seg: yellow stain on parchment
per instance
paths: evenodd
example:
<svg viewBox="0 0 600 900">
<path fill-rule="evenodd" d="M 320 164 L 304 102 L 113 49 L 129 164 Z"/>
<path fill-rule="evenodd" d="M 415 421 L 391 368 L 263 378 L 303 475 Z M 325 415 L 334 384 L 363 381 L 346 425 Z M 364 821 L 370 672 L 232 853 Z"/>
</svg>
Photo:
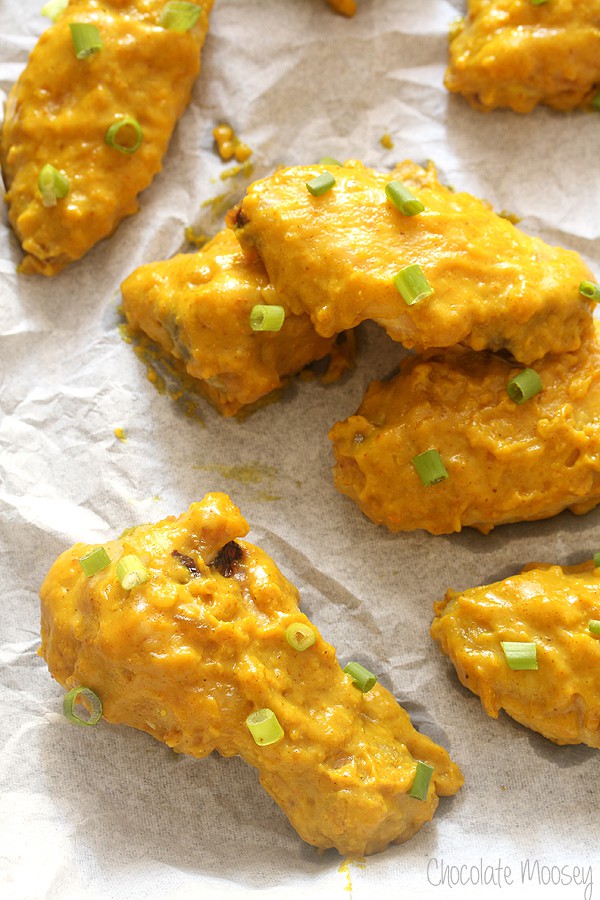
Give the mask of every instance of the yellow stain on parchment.
<svg viewBox="0 0 600 900">
<path fill-rule="evenodd" d="M 352 888 L 351 865 L 358 869 L 363 870 L 366 868 L 366 858 L 359 858 L 347 857 L 339 867 L 338 872 L 346 876 L 346 884 L 344 890 L 350 893 L 350 900 L 352 900 Z"/>
</svg>

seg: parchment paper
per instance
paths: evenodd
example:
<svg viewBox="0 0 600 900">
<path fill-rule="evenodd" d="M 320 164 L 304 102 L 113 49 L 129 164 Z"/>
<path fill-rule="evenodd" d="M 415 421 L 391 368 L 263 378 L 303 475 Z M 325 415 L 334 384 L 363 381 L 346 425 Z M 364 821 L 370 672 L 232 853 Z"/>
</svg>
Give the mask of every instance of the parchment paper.
<svg viewBox="0 0 600 900">
<path fill-rule="evenodd" d="M 233 203 L 245 188 L 245 179 L 220 181 L 225 166 L 215 155 L 210 130 L 227 120 L 253 149 L 256 178 L 280 163 L 307 163 L 323 156 L 355 157 L 383 169 L 404 158 L 435 159 L 445 180 L 521 216 L 523 229 L 580 251 L 596 272 L 600 271 L 598 116 L 540 110 L 529 116 L 477 113 L 442 89 L 449 25 L 461 8 L 445 0 L 361 0 L 354 21 L 334 15 L 323 0 L 216 0 L 200 79 L 170 147 L 162 173 L 142 198 L 142 210 L 80 262 L 53 280 L 15 275 L 20 250 L 3 213 L 0 240 L 0 491 L 2 590 L 0 601 L 0 700 L 1 706 L 0 897 L 10 900 L 121 900 L 246 897 L 299 898 L 593 897 L 600 892 L 598 752 L 583 747 L 559 748 L 504 717 L 489 719 L 427 636 L 433 604 L 449 587 L 462 588 L 504 577 L 533 559 L 565 563 L 589 557 L 600 545 L 600 512 L 499 528 L 487 537 L 469 532 L 447 538 L 418 533 L 391 535 L 373 525 L 333 488 L 328 427 L 355 411 L 368 382 L 394 368 L 404 351 L 374 326 L 361 328 L 358 367 L 339 385 L 296 382 L 282 399 L 240 422 L 224 419 L 203 403 L 200 422 L 151 386 L 144 367 L 119 334 L 118 285 L 137 265 L 178 251 L 188 224 L 212 234 L 221 226 L 210 200 L 225 192 Z M 301 591 L 304 608 L 346 661 L 358 657 L 395 693 L 421 729 L 443 744 L 462 767 L 467 784 L 454 800 L 442 799 L 434 821 L 409 842 L 360 863 L 343 861 L 334 850 L 321 855 L 301 841 L 242 760 L 179 758 L 145 734 L 104 723 L 96 729 L 73 728 L 61 715 L 62 692 L 38 656 L 39 585 L 57 555 L 77 540 L 100 541 L 120 533 L 123 527 L 180 513 L 208 490 L 227 490 L 252 525 L 250 538 L 267 550 Z M 36 0 L 0 0 L 0 86 L 5 97 L 44 26 Z M 379 141 L 387 131 L 395 144 L 389 151 Z M 127 433 L 123 444 L 114 435 L 119 426 Z"/>
</svg>

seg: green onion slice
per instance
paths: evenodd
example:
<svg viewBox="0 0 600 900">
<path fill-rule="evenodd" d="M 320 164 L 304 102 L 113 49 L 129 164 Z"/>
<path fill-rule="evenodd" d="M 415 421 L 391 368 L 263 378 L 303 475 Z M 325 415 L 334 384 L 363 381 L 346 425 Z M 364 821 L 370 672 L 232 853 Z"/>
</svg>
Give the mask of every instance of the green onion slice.
<svg viewBox="0 0 600 900">
<path fill-rule="evenodd" d="M 298 651 L 303 651 L 314 645 L 316 639 L 316 635 L 313 629 L 308 625 L 304 623 L 292 623 L 285 629 L 285 637 L 289 645 L 294 649 Z"/>
<path fill-rule="evenodd" d="M 63 173 L 50 164 L 45 164 L 39 172 L 38 181 L 38 187 L 42 196 L 42 202 L 45 207 L 51 207 L 56 206 L 58 199 L 62 199 L 68 194 L 69 188 L 69 180 Z"/>
<path fill-rule="evenodd" d="M 423 204 L 410 192 L 402 182 L 395 180 L 388 183 L 385 188 L 386 196 L 401 213 L 406 216 L 413 216 L 422 212 L 425 208 Z"/>
<path fill-rule="evenodd" d="M 531 4 L 534 6 L 539 6 L 544 4 L 549 1 L 547 0 L 530 0 Z"/>
<path fill-rule="evenodd" d="M 432 766 L 419 760 L 418 759 L 415 777 L 411 789 L 409 793 L 411 797 L 421 800 L 426 800 L 430 782 L 434 771 Z"/>
<path fill-rule="evenodd" d="M 69 24 L 72 41 L 76 57 L 79 60 L 86 59 L 103 48 L 103 42 L 98 29 L 94 24 L 74 22 Z"/>
<path fill-rule="evenodd" d="M 324 156 L 319 160 L 319 164 L 325 165 L 342 166 L 342 163 L 336 159 L 330 156 Z"/>
<path fill-rule="evenodd" d="M 249 321 L 251 329 L 255 331 L 267 331 L 276 332 L 281 330 L 285 319 L 285 309 L 279 305 L 265 305 L 257 304 L 252 308 Z"/>
<path fill-rule="evenodd" d="M 591 633 L 596 635 L 600 635 L 600 620 L 591 619 L 588 623 L 588 628 Z"/>
<path fill-rule="evenodd" d="M 148 581 L 150 576 L 147 570 L 140 559 L 135 555 L 126 555 L 119 560 L 116 569 L 116 575 L 122 587 L 126 590 L 130 590 Z"/>
<path fill-rule="evenodd" d="M 162 9 L 158 21 L 160 26 L 172 31 L 181 33 L 189 31 L 197 22 L 201 11 L 201 7 L 194 3 L 183 0 L 170 0 Z"/>
<path fill-rule="evenodd" d="M 377 682 L 377 676 L 372 673 L 359 663 L 355 662 L 350 662 L 344 667 L 343 672 L 351 677 L 355 685 L 364 693 L 369 692 Z"/>
<path fill-rule="evenodd" d="M 424 486 L 431 486 L 444 480 L 450 476 L 446 469 L 439 453 L 434 447 L 412 458 L 412 463 Z"/>
<path fill-rule="evenodd" d="M 591 104 L 594 109 L 600 111 L 600 93 L 597 93 L 592 99 Z"/>
<path fill-rule="evenodd" d="M 507 661 L 509 668 L 513 670 L 538 670 L 537 655 L 537 648 L 535 643 L 527 642 L 512 642 L 502 641 L 501 645 Z"/>
<path fill-rule="evenodd" d="M 336 183 L 334 176 L 330 172 L 325 171 L 308 182 L 305 183 L 308 190 L 311 195 L 316 197 L 324 194 L 330 190 Z"/>
<path fill-rule="evenodd" d="M 600 552 L 596 552 L 593 557 L 593 562 L 595 567 L 600 567 Z"/>
<path fill-rule="evenodd" d="M 435 292 L 427 280 L 420 266 L 416 264 L 412 264 L 401 270 L 394 278 L 394 283 L 398 291 L 405 301 L 407 305 L 412 305 L 430 296 Z"/>
<path fill-rule="evenodd" d="M 41 9 L 41 14 L 55 22 L 69 5 L 69 0 L 49 0 Z"/>
<path fill-rule="evenodd" d="M 104 547 L 100 546 L 91 551 L 78 559 L 79 564 L 87 577 L 91 577 L 111 564 L 110 559 Z"/>
<path fill-rule="evenodd" d="M 102 716 L 102 704 L 98 696 L 89 688 L 80 686 L 71 690 L 65 695 L 63 703 L 63 711 L 65 716 L 71 723 L 86 726 L 92 726 L 97 724 L 100 720 Z M 74 708 L 78 705 L 86 709 L 87 714 L 84 719 Z M 82 701 L 87 701 L 88 710 Z"/>
<path fill-rule="evenodd" d="M 526 368 L 520 372 L 508 381 L 506 386 L 506 390 L 511 400 L 518 404 L 523 403 L 542 391 L 543 386 L 539 375 L 532 368 Z"/>
<path fill-rule="evenodd" d="M 134 154 L 140 147 L 143 140 L 143 132 L 141 127 L 137 120 L 130 116 L 125 116 L 110 125 L 105 134 L 105 142 L 112 148 L 126 154 Z M 133 143 L 121 143 L 118 139 L 119 132 L 125 128 L 133 129 L 135 136 Z"/>
<path fill-rule="evenodd" d="M 600 302 L 600 287 L 599 285 L 589 281 L 582 281 L 579 286 L 579 292 L 584 296 L 597 302 Z"/>
<path fill-rule="evenodd" d="M 251 733 L 256 744 L 264 746 L 276 743 L 284 737 L 284 732 L 274 712 L 268 708 L 262 708 L 250 714 L 246 719 L 246 724 Z"/>
</svg>

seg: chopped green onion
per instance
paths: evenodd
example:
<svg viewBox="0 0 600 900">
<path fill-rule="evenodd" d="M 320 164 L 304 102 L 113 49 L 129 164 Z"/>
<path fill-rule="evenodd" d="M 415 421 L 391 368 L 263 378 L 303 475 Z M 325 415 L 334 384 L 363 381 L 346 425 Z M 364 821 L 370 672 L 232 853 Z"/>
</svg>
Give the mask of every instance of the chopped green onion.
<svg viewBox="0 0 600 900">
<path fill-rule="evenodd" d="M 143 132 L 141 126 L 134 117 L 126 116 L 113 123 L 107 130 L 105 134 L 105 140 L 108 145 L 114 149 L 125 154 L 132 154 L 138 150 L 142 143 L 143 139 Z M 119 132 L 124 128 L 133 128 L 135 135 L 135 141 L 131 144 L 125 144 L 121 143 L 117 140 Z"/>
<path fill-rule="evenodd" d="M 600 552 L 596 552 L 593 557 L 594 566 L 596 567 L 600 567 Z"/>
<path fill-rule="evenodd" d="M 250 327 L 255 331 L 267 331 L 276 332 L 281 330 L 285 319 L 285 309 L 279 305 L 265 305 L 257 304 L 252 309 L 250 315 Z"/>
<path fill-rule="evenodd" d="M 427 280 L 420 266 L 415 263 L 404 268 L 395 276 L 394 281 L 396 288 L 408 305 L 412 305 L 417 302 L 428 297 L 435 292 Z"/>
<path fill-rule="evenodd" d="M 549 0 L 530 0 L 530 1 L 533 6 L 537 6 L 545 4 Z"/>
<path fill-rule="evenodd" d="M 92 726 L 97 724 L 100 720 L 102 716 L 102 704 L 98 696 L 89 688 L 80 686 L 71 690 L 65 695 L 63 703 L 63 711 L 65 716 L 71 723 L 86 726 Z M 86 700 L 91 708 L 87 712 L 87 718 L 82 718 L 75 710 L 76 704 L 83 705 L 81 700 Z"/>
<path fill-rule="evenodd" d="M 136 555 L 126 555 L 119 560 L 116 569 L 116 575 L 122 587 L 126 590 L 130 590 L 146 582 L 149 578 L 149 574 L 142 562 Z"/>
<path fill-rule="evenodd" d="M 406 216 L 413 216 L 418 214 L 425 209 L 424 205 L 410 192 L 402 182 L 395 180 L 388 183 L 385 188 L 386 196 L 401 213 Z"/>
<path fill-rule="evenodd" d="M 539 393 L 540 393 L 543 387 L 541 379 L 535 370 L 530 368 L 526 368 L 509 380 L 506 385 L 506 390 L 511 400 L 518 404 L 523 403 Z"/>
<path fill-rule="evenodd" d="M 310 194 L 316 197 L 324 194 L 330 190 L 336 183 L 334 176 L 330 172 L 325 171 L 308 182 L 306 182 L 306 186 Z"/>
<path fill-rule="evenodd" d="M 69 24 L 72 41 L 76 57 L 79 60 L 85 59 L 102 49 L 103 42 L 98 29 L 94 24 L 73 22 Z"/>
<path fill-rule="evenodd" d="M 67 177 L 60 171 L 50 164 L 45 164 L 39 172 L 38 181 L 38 187 L 42 196 L 42 202 L 44 207 L 51 207 L 56 206 L 58 199 L 62 199 L 68 194 L 69 188 L 69 182 Z"/>
<path fill-rule="evenodd" d="M 421 800 L 426 800 L 430 782 L 434 771 L 433 767 L 419 760 L 418 759 L 415 777 L 411 789 L 409 793 L 411 797 Z"/>
<path fill-rule="evenodd" d="M 537 655 L 537 648 L 535 643 L 527 642 L 512 642 L 502 641 L 501 645 L 505 655 L 509 668 L 513 670 L 538 670 Z"/>
<path fill-rule="evenodd" d="M 579 286 L 579 292 L 584 296 L 597 302 L 600 302 L 600 287 L 599 285 L 589 281 L 582 281 Z"/>
<path fill-rule="evenodd" d="M 434 447 L 412 458 L 412 463 L 424 486 L 431 486 L 444 480 L 450 476 L 446 469 L 439 453 Z"/>
<path fill-rule="evenodd" d="M 377 682 L 377 676 L 372 673 L 359 663 L 355 662 L 350 662 L 344 667 L 343 672 L 351 677 L 356 686 L 364 693 L 369 692 Z"/>
<path fill-rule="evenodd" d="M 600 635 L 600 620 L 591 619 L 588 623 L 588 628 L 591 633 L 596 635 Z"/>
<path fill-rule="evenodd" d="M 90 577 L 107 567 L 110 563 L 110 559 L 105 548 L 101 546 L 96 548 L 77 560 L 78 561 L 85 575 Z"/>
<path fill-rule="evenodd" d="M 329 156 L 324 156 L 319 160 L 319 164 L 325 165 L 342 166 L 341 162 L 334 158 Z"/>
<path fill-rule="evenodd" d="M 267 708 L 262 708 L 250 714 L 245 721 L 247 726 L 251 733 L 256 744 L 264 746 L 276 743 L 284 737 L 284 732 L 274 712 Z"/>
<path fill-rule="evenodd" d="M 594 109 L 600 111 L 600 93 L 597 93 L 592 99 L 591 104 Z"/>
<path fill-rule="evenodd" d="M 188 32 L 196 23 L 200 15 L 201 7 L 194 3 L 183 0 L 170 0 L 162 9 L 159 17 L 158 24 L 162 27 L 175 32 Z"/>
<path fill-rule="evenodd" d="M 316 638 L 314 630 L 309 626 L 303 623 L 293 623 L 285 629 L 285 636 L 288 643 L 292 648 L 298 651 L 303 651 L 314 645 Z"/>
<path fill-rule="evenodd" d="M 69 0 L 50 0 L 41 8 L 41 15 L 49 18 L 55 22 L 65 10 L 69 4 Z"/>
</svg>

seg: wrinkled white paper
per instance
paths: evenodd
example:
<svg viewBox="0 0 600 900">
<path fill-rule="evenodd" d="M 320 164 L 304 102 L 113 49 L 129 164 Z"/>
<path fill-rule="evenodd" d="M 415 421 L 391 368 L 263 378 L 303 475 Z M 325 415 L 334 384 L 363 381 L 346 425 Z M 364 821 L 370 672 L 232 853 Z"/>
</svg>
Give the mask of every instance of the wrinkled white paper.
<svg viewBox="0 0 600 900">
<path fill-rule="evenodd" d="M 21 253 L 3 211 L 0 238 L 0 506 L 2 594 L 0 601 L 0 780 L 0 897 L 10 900 L 128 900 L 243 897 L 255 891 L 268 898 L 453 898 L 590 897 L 600 893 L 598 754 L 585 747 L 559 748 L 507 719 L 490 720 L 427 636 L 434 603 L 450 585 L 458 589 L 504 577 L 532 559 L 572 563 L 600 547 L 600 512 L 502 528 L 485 537 L 473 532 L 442 538 L 420 533 L 391 535 L 376 527 L 333 488 L 328 428 L 356 410 L 368 382 L 389 372 L 404 352 L 374 326 L 363 327 L 358 367 L 339 385 L 296 382 L 281 399 L 240 422 L 225 420 L 204 403 L 201 423 L 149 384 L 144 367 L 118 333 L 119 284 L 138 264 L 167 257 L 182 248 L 185 225 L 213 234 L 222 224 L 208 201 L 224 193 L 232 203 L 245 189 L 244 179 L 220 181 L 225 166 L 214 153 L 211 130 L 220 121 L 230 122 L 252 149 L 256 177 L 283 163 L 305 163 L 329 154 L 387 168 L 403 158 L 435 159 L 445 180 L 521 216 L 523 229 L 581 252 L 593 269 L 600 271 L 598 117 L 583 113 L 562 115 L 542 108 L 529 116 L 477 113 L 442 89 L 449 25 L 460 10 L 460 0 L 361 0 L 353 21 L 335 15 L 322 0 L 217 0 L 192 102 L 172 140 L 163 171 L 142 197 L 142 211 L 77 264 L 54 279 L 15 275 Z M 104 723 L 96 729 L 75 729 L 61 715 L 62 692 L 38 656 L 40 582 L 58 554 L 77 540 L 105 540 L 133 524 L 179 513 L 209 490 L 227 490 L 252 525 L 250 538 L 266 549 L 300 590 L 305 610 L 338 649 L 340 659 L 360 658 L 392 689 L 419 727 L 444 745 L 463 768 L 466 786 L 454 799 L 442 799 L 435 819 L 407 844 L 339 870 L 343 861 L 333 850 L 322 855 L 302 842 L 242 760 L 180 758 L 145 734 Z M 0 88 L 4 99 L 46 23 L 35 0 L 0 0 Z M 380 145 L 383 133 L 392 135 L 393 150 Z M 123 444 L 113 434 L 121 426 L 127 434 Z"/>
</svg>

